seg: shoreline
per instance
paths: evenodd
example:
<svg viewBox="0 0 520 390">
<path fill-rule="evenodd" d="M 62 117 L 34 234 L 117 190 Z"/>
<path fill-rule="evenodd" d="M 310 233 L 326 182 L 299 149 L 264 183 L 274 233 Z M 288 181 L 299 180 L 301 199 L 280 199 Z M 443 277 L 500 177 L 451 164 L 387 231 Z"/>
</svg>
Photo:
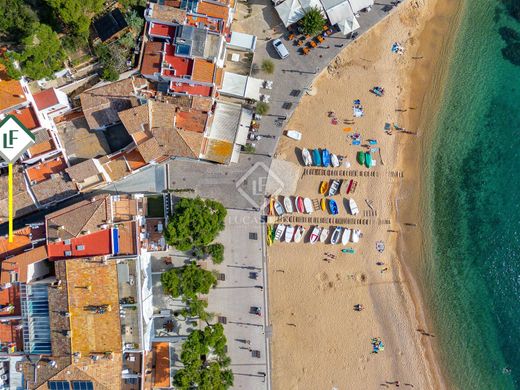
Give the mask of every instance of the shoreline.
<svg viewBox="0 0 520 390">
<path fill-rule="evenodd" d="M 287 294 L 296 294 L 300 292 L 298 284 L 318 282 L 313 295 L 323 295 L 322 299 L 331 299 L 335 303 L 341 295 L 338 291 L 337 297 L 327 297 L 327 289 L 341 290 L 345 297 L 357 299 L 368 299 L 372 308 L 367 325 L 374 327 L 375 322 L 385 338 L 385 342 L 396 348 L 399 357 L 385 356 L 383 365 L 380 361 L 378 370 L 385 374 L 386 382 L 390 379 L 412 377 L 409 381 L 413 381 L 417 385 L 422 384 L 424 388 L 447 388 L 430 338 L 426 341 L 415 330 L 418 324 L 428 324 L 428 313 L 425 312 L 421 292 L 414 277 L 419 277 L 413 270 L 409 260 L 403 257 L 408 257 L 402 245 L 403 239 L 397 239 L 396 234 L 388 234 L 387 229 L 375 228 L 368 230 L 364 230 L 365 236 L 363 240 L 371 244 L 383 235 L 387 244 L 387 252 L 393 252 L 394 259 L 390 260 L 392 282 L 386 287 L 377 286 L 381 282 L 369 283 L 364 282 L 378 277 L 379 270 L 361 271 L 352 274 L 352 278 L 356 281 L 364 292 L 354 292 L 356 287 L 347 286 L 340 272 L 345 272 L 344 267 L 334 267 L 337 272 L 334 281 L 330 271 L 318 264 L 309 262 L 302 265 L 313 269 L 307 273 L 291 268 L 295 266 L 287 258 L 297 262 L 302 255 L 288 246 L 282 249 L 280 245 L 293 245 L 278 243 L 268 249 L 268 261 L 270 265 L 269 270 L 271 283 L 270 289 L 272 320 L 275 329 L 272 341 L 273 367 L 273 379 L 275 388 L 298 388 L 301 381 L 308 377 L 309 367 L 297 360 L 303 360 L 302 355 L 309 351 L 319 355 L 318 351 L 302 346 L 296 351 L 287 349 L 291 343 L 313 341 L 308 332 L 295 329 L 286 329 L 287 318 L 291 318 L 291 325 L 297 325 L 298 311 L 305 311 L 302 315 L 303 319 L 313 318 L 311 308 L 302 308 L 297 300 L 291 299 Z M 447 0 L 433 0 L 422 4 L 423 9 L 415 9 L 411 2 L 405 2 L 402 6 L 408 9 L 398 10 L 383 20 L 342 52 L 313 82 L 316 94 L 312 96 L 305 96 L 296 110 L 287 127 L 292 128 L 312 127 L 312 117 L 307 119 L 302 111 L 315 106 L 309 101 L 316 100 L 319 96 L 330 104 L 330 90 L 321 90 L 320 85 L 326 83 L 328 79 L 340 78 L 344 76 L 345 68 L 352 67 L 362 71 L 368 71 L 375 66 L 370 63 L 378 62 L 382 68 L 378 70 L 379 74 L 373 69 L 378 79 L 384 78 L 388 81 L 380 80 L 390 92 L 384 99 L 392 100 L 392 96 L 396 96 L 395 102 L 387 102 L 383 109 L 376 107 L 376 111 L 390 123 L 392 110 L 396 119 L 400 123 L 404 123 L 406 128 L 413 128 L 414 122 L 404 113 L 395 113 L 394 107 L 403 107 L 401 100 L 405 101 L 407 108 L 415 96 L 409 86 L 414 84 L 413 76 L 417 68 L 418 61 L 412 66 L 406 62 L 405 56 L 394 58 L 390 61 L 377 59 L 371 60 L 369 55 L 364 55 L 358 59 L 348 58 L 348 55 L 359 51 L 358 47 L 366 46 L 371 47 L 375 42 L 366 42 L 367 40 L 381 38 L 386 28 L 393 27 L 387 22 L 393 18 L 399 18 L 401 30 L 408 30 L 405 46 L 409 43 L 412 51 L 421 49 L 421 37 L 424 45 L 430 21 L 438 15 L 437 5 Z M 405 134 L 388 137 L 383 133 L 380 137 L 385 151 L 385 166 L 377 168 L 385 171 L 389 169 L 404 170 L 406 160 L 405 156 L 413 155 L 415 160 L 420 149 L 422 157 L 423 148 L 417 149 L 421 136 L 411 138 Z M 383 210 L 387 208 L 392 220 L 398 222 L 400 215 L 397 196 L 405 183 L 389 181 L 381 185 L 381 191 L 388 196 L 376 200 L 377 208 Z M 285 139 L 278 144 L 277 157 L 297 163 L 297 159 L 291 148 L 308 145 L 296 145 Z M 372 357 L 362 357 L 360 349 L 350 346 L 353 355 L 359 354 L 359 368 L 351 372 L 362 370 L 370 371 L 372 367 Z M 273 263 L 284 267 L 282 272 L 294 275 L 296 279 L 292 281 L 290 287 L 279 284 L 280 277 L 273 268 Z M 355 368 L 355 361 L 345 363 L 328 373 L 323 372 L 321 380 L 330 380 L 329 376 L 337 377 L 339 370 L 349 371 Z M 413 171 L 406 168 L 406 175 L 415 178 L 416 185 L 421 185 L 420 167 L 416 165 L 410 165 L 419 168 Z M 396 317 L 396 311 L 398 322 L 405 320 L 406 329 L 388 330 L 389 322 L 395 325 Z M 426 121 L 423 111 L 434 113 L 432 107 L 425 108 L 426 100 L 423 100 L 418 123 Z M 309 196 L 314 195 L 310 190 L 316 188 L 316 184 L 300 184 L 298 191 L 308 192 Z M 324 317 L 323 321 L 328 322 L 333 326 L 334 319 L 327 315 L 324 310 L 320 313 L 321 303 L 313 307 Z M 348 380 L 351 385 L 358 385 L 363 376 L 356 378 L 352 375 L 347 375 Z M 426 28 L 419 29 L 416 18 L 421 11 L 427 12 L 428 16 L 420 15 L 422 20 L 421 25 Z M 320 257 L 316 248 L 306 246 L 308 258 L 315 254 Z M 337 353 L 336 349 L 341 347 L 331 344 L 328 353 L 329 359 Z M 353 325 L 349 325 L 352 329 L 339 325 L 340 329 L 349 329 L 359 336 L 361 331 Z M 397 364 L 396 360 L 403 359 L 410 351 L 412 356 L 405 363 Z M 312 321 L 307 326 L 319 329 L 321 325 Z M 350 108 L 341 104 L 338 111 L 348 112 Z M 419 92 L 426 96 L 428 86 L 423 86 Z M 299 368 L 287 367 L 287 361 L 292 361 L 293 365 Z M 336 380 L 331 382 L 332 385 L 346 384 Z M 391 74 L 396 65 L 399 75 Z M 435 57 L 434 51 L 429 51 L 427 56 Z M 292 373 L 296 378 L 282 378 Z M 320 109 L 325 110 L 324 104 L 316 104 Z M 417 243 L 422 242 L 422 235 L 416 238 Z M 366 96 L 366 92 L 359 91 L 358 95 Z M 410 374 L 410 367 L 418 372 Z M 362 244 L 363 249 L 368 249 L 368 244 Z M 374 55 L 380 55 L 380 51 L 374 50 Z M 388 87 L 395 82 L 400 85 Z M 404 37 L 406 32 L 402 31 L 399 33 Z M 303 131 L 304 137 L 308 137 L 307 132 Z M 387 47 L 381 47 L 380 50 L 387 50 Z M 318 330 L 314 335 L 321 336 Z M 330 250 L 330 245 L 324 248 Z M 323 388 L 316 383 L 317 388 Z M 289 340 L 280 340 L 285 337 Z M 388 157 L 389 151 L 392 156 Z M 290 316 L 286 315 L 289 310 Z M 317 366 L 324 369 L 322 365 Z M 300 116 L 306 118 L 302 120 Z M 312 295 L 307 298 L 312 299 Z"/>
</svg>

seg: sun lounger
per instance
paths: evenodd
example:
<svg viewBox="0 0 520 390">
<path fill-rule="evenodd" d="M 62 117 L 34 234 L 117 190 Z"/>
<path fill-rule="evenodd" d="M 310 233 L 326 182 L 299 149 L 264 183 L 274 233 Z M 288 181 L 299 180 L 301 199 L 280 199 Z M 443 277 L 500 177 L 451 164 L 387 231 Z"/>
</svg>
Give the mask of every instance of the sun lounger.
<svg viewBox="0 0 520 390">
<path fill-rule="evenodd" d="M 309 45 L 314 48 L 317 46 L 316 42 L 312 41 L 311 42 L 310 40 Z"/>
<path fill-rule="evenodd" d="M 320 43 L 324 41 L 324 38 L 320 35 L 319 35 L 316 37 L 317 39 Z"/>
<path fill-rule="evenodd" d="M 295 36 L 295 34 L 294 33 L 290 33 L 289 37 L 288 35 L 288 40 L 293 40 Z"/>
<path fill-rule="evenodd" d="M 302 46 L 304 42 L 305 41 L 299 40 L 298 40 L 296 44 L 298 45 L 296 46 Z"/>
</svg>

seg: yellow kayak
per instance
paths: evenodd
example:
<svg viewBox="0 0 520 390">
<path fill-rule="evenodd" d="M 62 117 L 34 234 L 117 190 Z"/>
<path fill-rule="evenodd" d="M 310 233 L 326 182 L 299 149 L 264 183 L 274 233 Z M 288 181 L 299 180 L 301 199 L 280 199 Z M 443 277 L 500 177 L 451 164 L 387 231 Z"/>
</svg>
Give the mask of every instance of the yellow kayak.
<svg viewBox="0 0 520 390">
<path fill-rule="evenodd" d="M 319 190 L 320 194 L 324 194 L 328 191 L 329 187 L 329 181 L 322 181 L 320 185 L 320 186 Z"/>
<path fill-rule="evenodd" d="M 269 225 L 267 227 L 267 244 L 268 246 L 272 245 L 273 241 L 272 236 L 272 227 L 273 226 Z"/>
<path fill-rule="evenodd" d="M 271 197 L 269 205 L 269 215 L 275 215 L 274 208 L 274 202 L 275 202 L 273 197 Z"/>
<path fill-rule="evenodd" d="M 321 208 L 324 212 L 325 211 L 327 210 L 326 199 L 326 198 L 322 198 L 320 204 L 321 204 Z"/>
</svg>

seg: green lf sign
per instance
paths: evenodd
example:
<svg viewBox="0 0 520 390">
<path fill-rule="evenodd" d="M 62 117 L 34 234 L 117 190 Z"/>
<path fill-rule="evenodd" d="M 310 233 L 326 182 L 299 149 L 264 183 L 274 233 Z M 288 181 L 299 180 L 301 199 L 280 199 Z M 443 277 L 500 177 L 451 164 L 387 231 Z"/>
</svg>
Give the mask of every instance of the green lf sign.
<svg viewBox="0 0 520 390">
<path fill-rule="evenodd" d="M 35 139 L 34 135 L 13 115 L 7 115 L 0 123 L 0 157 L 8 163 L 12 163 L 18 159 L 28 148 L 32 144 L 34 143 Z"/>
</svg>

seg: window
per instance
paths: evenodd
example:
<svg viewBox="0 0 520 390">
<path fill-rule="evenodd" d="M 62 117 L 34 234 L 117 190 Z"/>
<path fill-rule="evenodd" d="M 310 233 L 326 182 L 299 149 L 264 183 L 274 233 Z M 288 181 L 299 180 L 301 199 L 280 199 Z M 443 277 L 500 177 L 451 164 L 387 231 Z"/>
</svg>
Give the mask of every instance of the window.
<svg viewBox="0 0 520 390">
<path fill-rule="evenodd" d="M 93 383 L 90 381 L 72 381 L 72 389 L 75 390 L 93 390 Z"/>
<path fill-rule="evenodd" d="M 49 380 L 48 385 L 49 390 L 70 390 L 70 386 L 68 381 L 50 381 Z"/>
</svg>

